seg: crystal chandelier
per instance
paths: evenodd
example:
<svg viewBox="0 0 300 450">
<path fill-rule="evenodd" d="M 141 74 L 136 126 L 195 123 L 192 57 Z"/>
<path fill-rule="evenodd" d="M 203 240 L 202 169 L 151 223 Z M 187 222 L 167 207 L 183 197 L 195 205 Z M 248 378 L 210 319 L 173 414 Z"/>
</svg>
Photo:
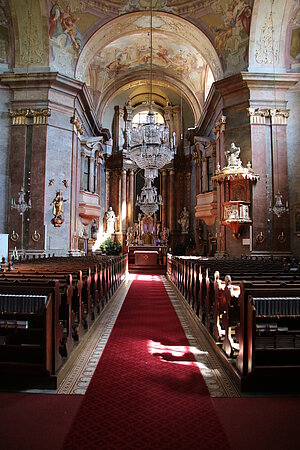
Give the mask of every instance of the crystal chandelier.
<svg viewBox="0 0 300 450">
<path fill-rule="evenodd" d="M 162 167 L 173 159 L 175 150 L 174 137 L 170 140 L 169 128 L 165 125 L 155 123 L 155 114 L 151 103 L 148 113 L 146 123 L 140 124 L 130 130 L 130 148 L 128 152 L 130 159 L 136 163 L 141 169 L 161 169 Z"/>
<path fill-rule="evenodd" d="M 143 213 L 150 216 L 154 214 L 162 204 L 162 197 L 157 192 L 157 188 L 152 185 L 152 178 L 147 177 L 149 178 L 145 178 L 145 183 L 141 191 L 141 194 L 137 196 L 136 205 L 139 206 Z"/>
<path fill-rule="evenodd" d="M 128 155 L 132 161 L 136 163 L 137 166 L 145 170 L 150 170 L 158 176 L 158 170 L 173 159 L 175 152 L 175 132 L 171 137 L 168 126 L 155 123 L 155 113 L 153 109 L 152 94 L 153 53 L 152 36 L 152 21 L 153 17 L 152 4 L 152 0 L 151 0 L 150 9 L 150 92 L 149 111 L 147 116 L 146 123 L 139 124 L 130 128 L 129 133 L 129 141 L 130 147 L 128 151 Z"/>
<path fill-rule="evenodd" d="M 25 197 L 25 193 L 23 187 L 22 188 L 21 186 L 20 191 L 18 194 L 18 200 L 16 203 L 14 198 L 11 201 L 11 209 L 15 209 L 20 213 L 18 214 L 23 215 L 27 210 L 31 208 L 31 200 L 29 196 L 28 201 L 28 203 L 26 202 Z"/>
<path fill-rule="evenodd" d="M 289 213 L 288 202 L 286 202 L 286 206 L 283 205 L 282 200 L 282 196 L 279 191 L 274 197 L 275 197 L 275 202 L 272 210 L 275 215 L 279 218 L 282 217 L 280 216 L 286 212 Z"/>
</svg>

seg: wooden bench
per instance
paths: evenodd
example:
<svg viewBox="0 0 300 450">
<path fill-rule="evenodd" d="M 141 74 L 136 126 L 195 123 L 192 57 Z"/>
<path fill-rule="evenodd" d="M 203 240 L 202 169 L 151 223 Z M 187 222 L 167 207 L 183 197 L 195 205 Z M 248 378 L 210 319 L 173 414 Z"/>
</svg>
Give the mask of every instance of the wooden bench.
<svg viewBox="0 0 300 450">
<path fill-rule="evenodd" d="M 258 386 L 267 381 L 269 387 L 276 387 L 270 376 L 275 380 L 281 377 L 283 382 L 293 383 L 300 374 L 300 351 L 296 344 L 297 340 L 296 336 L 300 335 L 300 300 L 299 296 L 300 285 L 279 284 L 264 286 L 251 283 L 241 283 L 240 306 L 241 326 L 239 354 L 237 358 L 237 367 L 241 373 L 243 384 L 249 389 Z"/>
<path fill-rule="evenodd" d="M 0 283 L 0 334 L 1 338 L 0 353 L 0 382 L 14 381 L 25 382 L 22 377 L 44 378 L 50 386 L 55 387 L 56 379 L 54 375 L 63 362 L 61 344 L 64 332 L 64 326 L 59 320 L 59 308 L 61 304 L 61 296 L 58 281 L 49 281 L 38 285 L 27 282 L 18 281 L 11 284 Z"/>
</svg>

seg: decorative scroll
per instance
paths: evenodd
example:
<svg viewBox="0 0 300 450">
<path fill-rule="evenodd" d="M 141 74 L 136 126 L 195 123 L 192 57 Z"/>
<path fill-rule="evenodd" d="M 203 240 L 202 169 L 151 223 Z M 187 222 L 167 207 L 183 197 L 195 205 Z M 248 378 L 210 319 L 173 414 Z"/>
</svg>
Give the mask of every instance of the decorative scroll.
<svg viewBox="0 0 300 450">
<path fill-rule="evenodd" d="M 265 22 L 264 26 L 262 27 L 260 40 L 257 44 L 258 48 L 255 53 L 255 59 L 258 64 L 272 64 L 278 62 L 279 49 L 278 48 L 278 42 L 273 39 L 274 30 L 273 23 L 272 12 L 270 12 L 269 15 L 266 15 Z"/>
</svg>

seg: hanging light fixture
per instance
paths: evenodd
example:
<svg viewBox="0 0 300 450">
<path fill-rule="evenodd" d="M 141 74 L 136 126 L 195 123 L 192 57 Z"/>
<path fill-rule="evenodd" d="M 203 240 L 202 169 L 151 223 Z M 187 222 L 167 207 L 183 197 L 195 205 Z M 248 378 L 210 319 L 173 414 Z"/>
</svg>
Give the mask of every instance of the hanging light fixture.
<svg viewBox="0 0 300 450">
<path fill-rule="evenodd" d="M 145 178 L 145 183 L 141 191 L 141 194 L 137 196 L 136 205 L 139 206 L 143 213 L 150 216 L 154 214 L 162 204 L 162 196 L 157 193 L 157 188 L 152 185 L 152 178 Z"/>
<path fill-rule="evenodd" d="M 152 27 L 153 19 L 152 0 L 151 0 L 150 7 L 150 84 L 149 109 L 145 123 L 136 124 L 136 126 L 132 126 L 129 132 L 129 137 L 130 147 L 128 151 L 128 155 L 132 161 L 136 163 L 139 168 L 146 170 L 151 171 L 153 176 L 158 177 L 158 170 L 173 159 L 175 152 L 175 132 L 171 137 L 168 126 L 155 123 L 155 113 L 153 108 L 152 93 L 153 89 L 152 85 L 153 73 L 153 25 Z"/>
<path fill-rule="evenodd" d="M 25 188 L 21 187 L 19 192 L 18 193 L 18 199 L 16 203 L 15 199 L 13 199 L 11 201 L 11 209 L 15 209 L 20 213 L 18 214 L 22 215 L 29 209 L 31 209 L 31 199 L 28 192 L 28 202 L 26 202 L 25 198 L 25 194 L 24 189 Z"/>
<path fill-rule="evenodd" d="M 274 205 L 272 209 L 273 213 L 279 218 L 282 217 L 280 216 L 286 212 L 289 213 L 288 202 L 286 202 L 286 205 L 283 205 L 282 200 L 282 196 L 279 191 L 274 197 Z"/>
</svg>

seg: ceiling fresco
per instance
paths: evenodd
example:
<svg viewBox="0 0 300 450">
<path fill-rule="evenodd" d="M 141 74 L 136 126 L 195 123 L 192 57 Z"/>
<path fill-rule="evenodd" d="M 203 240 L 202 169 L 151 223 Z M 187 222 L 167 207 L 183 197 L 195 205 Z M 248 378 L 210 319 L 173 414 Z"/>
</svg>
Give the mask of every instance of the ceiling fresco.
<svg viewBox="0 0 300 450">
<path fill-rule="evenodd" d="M 167 0 L 153 0 L 153 10 L 176 15 L 186 19 L 192 23 L 204 33 L 214 46 L 223 66 L 223 70 L 227 75 L 246 69 L 248 61 L 248 47 L 253 0 Z M 114 0 L 110 1 L 104 0 L 50 0 L 49 7 L 50 37 L 52 41 L 52 62 L 59 58 L 57 48 L 65 55 L 71 54 L 71 66 L 74 67 L 77 58 L 83 46 L 98 28 L 115 18 L 132 12 L 147 11 L 149 19 L 150 0 Z M 54 40 L 51 31 L 54 25 L 60 33 Z"/>
<path fill-rule="evenodd" d="M 101 90 L 106 84 L 111 82 L 116 77 L 122 77 L 130 71 L 143 70 L 149 71 L 150 63 L 149 37 L 147 33 L 140 33 L 117 39 L 99 52 L 94 58 L 89 71 L 94 73 L 91 78 L 96 81 L 96 86 L 91 86 L 97 90 Z M 153 71 L 157 71 L 161 72 L 163 77 L 164 71 L 167 71 L 169 76 L 182 80 L 194 92 L 196 96 L 202 96 L 204 74 L 207 64 L 203 57 L 193 48 L 186 43 L 173 40 L 171 36 L 166 36 L 158 32 L 153 34 Z"/>
</svg>

